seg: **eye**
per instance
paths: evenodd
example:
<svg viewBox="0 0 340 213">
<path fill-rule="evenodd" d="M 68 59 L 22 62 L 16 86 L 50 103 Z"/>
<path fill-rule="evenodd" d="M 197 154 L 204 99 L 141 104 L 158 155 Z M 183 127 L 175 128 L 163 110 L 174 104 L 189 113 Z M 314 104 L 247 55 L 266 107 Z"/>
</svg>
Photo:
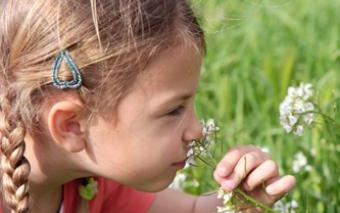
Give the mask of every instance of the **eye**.
<svg viewBox="0 0 340 213">
<path fill-rule="evenodd" d="M 166 114 L 169 116 L 175 116 L 179 115 L 184 111 L 185 107 L 181 105 L 182 106 L 179 106 L 173 110 Z"/>
</svg>

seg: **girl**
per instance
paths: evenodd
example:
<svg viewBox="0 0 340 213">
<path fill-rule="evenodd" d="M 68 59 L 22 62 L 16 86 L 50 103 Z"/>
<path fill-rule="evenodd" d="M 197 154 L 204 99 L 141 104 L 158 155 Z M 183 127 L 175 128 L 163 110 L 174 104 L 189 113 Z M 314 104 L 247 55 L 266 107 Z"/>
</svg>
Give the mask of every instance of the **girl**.
<svg viewBox="0 0 340 213">
<path fill-rule="evenodd" d="M 199 79 L 202 55 L 205 49 L 203 33 L 187 3 L 183 0 L 90 0 L 2 0 L 1 5 L 0 30 L 0 110 L 2 198 L 1 212 L 68 213 L 80 212 L 159 213 L 203 213 L 212 212 L 220 204 L 215 195 L 200 197 L 191 196 L 167 188 L 177 172 L 185 163 L 190 141 L 200 138 L 202 130 L 193 109 L 193 102 Z M 282 196 L 293 187 L 295 180 L 292 176 L 279 177 L 276 165 L 269 156 L 253 146 L 240 146 L 229 151 L 221 161 L 214 174 L 216 181 L 229 191 L 240 185 L 254 198 L 269 205 Z M 263 181 L 268 185 L 264 191 L 260 186 Z M 259 212 L 254 208 L 249 208 L 246 212 Z M 243 161 L 247 158 L 246 169 Z"/>
</svg>

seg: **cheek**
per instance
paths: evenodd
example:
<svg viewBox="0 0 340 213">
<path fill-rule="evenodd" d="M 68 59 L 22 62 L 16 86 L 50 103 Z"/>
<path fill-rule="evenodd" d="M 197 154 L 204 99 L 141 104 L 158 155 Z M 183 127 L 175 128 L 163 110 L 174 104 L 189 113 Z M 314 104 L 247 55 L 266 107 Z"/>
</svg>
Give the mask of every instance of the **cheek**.
<svg viewBox="0 0 340 213">
<path fill-rule="evenodd" d="M 170 181 L 175 172 L 173 168 L 171 168 L 171 164 L 179 160 L 183 155 L 182 151 L 181 128 L 174 122 L 150 122 L 146 123 L 136 122 L 127 126 L 121 124 L 117 126 L 114 132 L 108 128 L 106 131 L 100 129 L 93 131 L 90 137 L 94 156 L 96 160 L 94 170 L 100 175 L 127 184 L 137 184 L 154 180 L 162 180 L 166 182 Z"/>
<path fill-rule="evenodd" d="M 155 124 L 151 130 L 149 131 L 152 132 L 155 136 L 153 137 L 160 137 L 158 138 L 166 137 L 172 140 L 174 140 L 178 141 L 182 139 L 183 132 L 185 120 L 178 117 L 171 117 L 167 118 L 161 119 L 159 121 L 155 122 Z"/>
<path fill-rule="evenodd" d="M 97 148 L 98 164 L 97 171 L 101 177 L 103 176 L 131 186 L 139 189 L 155 191 L 162 189 L 172 182 L 177 170 L 171 164 L 179 159 L 180 149 L 178 137 L 173 134 L 151 134 L 152 130 L 149 134 L 149 129 L 145 129 L 144 134 L 140 135 L 129 136 L 128 134 L 118 135 L 112 135 L 103 142 L 103 146 Z M 119 143 L 115 140 L 119 138 Z"/>
</svg>

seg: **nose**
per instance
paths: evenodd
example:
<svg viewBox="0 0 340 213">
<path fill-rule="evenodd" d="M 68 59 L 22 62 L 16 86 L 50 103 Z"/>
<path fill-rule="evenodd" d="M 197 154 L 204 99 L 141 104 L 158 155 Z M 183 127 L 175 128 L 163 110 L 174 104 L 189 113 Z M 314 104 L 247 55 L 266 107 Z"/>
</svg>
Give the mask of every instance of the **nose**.
<svg viewBox="0 0 340 213">
<path fill-rule="evenodd" d="M 183 141 L 188 142 L 202 138 L 203 136 L 202 132 L 203 128 L 201 123 L 197 118 L 194 112 L 193 114 L 192 112 L 191 119 L 188 119 L 188 125 L 183 135 Z"/>
</svg>

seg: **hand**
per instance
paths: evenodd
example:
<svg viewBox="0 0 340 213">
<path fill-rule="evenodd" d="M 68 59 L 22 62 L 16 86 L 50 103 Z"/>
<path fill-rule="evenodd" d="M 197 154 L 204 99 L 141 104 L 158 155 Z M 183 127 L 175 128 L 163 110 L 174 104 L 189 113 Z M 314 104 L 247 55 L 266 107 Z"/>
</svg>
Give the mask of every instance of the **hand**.
<svg viewBox="0 0 340 213">
<path fill-rule="evenodd" d="M 277 200 L 292 189 L 296 181 L 294 176 L 288 175 L 280 177 L 277 164 L 272 159 L 270 155 L 262 151 L 258 148 L 252 145 L 245 145 L 233 148 L 227 153 L 219 163 L 214 173 L 214 177 L 224 190 L 229 192 L 238 187 L 244 191 L 249 195 L 258 201 L 267 205 L 270 206 Z M 262 212 L 260 209 L 246 205 L 243 202 L 242 206 L 236 207 L 244 212 L 251 213 L 257 213 Z"/>
</svg>

